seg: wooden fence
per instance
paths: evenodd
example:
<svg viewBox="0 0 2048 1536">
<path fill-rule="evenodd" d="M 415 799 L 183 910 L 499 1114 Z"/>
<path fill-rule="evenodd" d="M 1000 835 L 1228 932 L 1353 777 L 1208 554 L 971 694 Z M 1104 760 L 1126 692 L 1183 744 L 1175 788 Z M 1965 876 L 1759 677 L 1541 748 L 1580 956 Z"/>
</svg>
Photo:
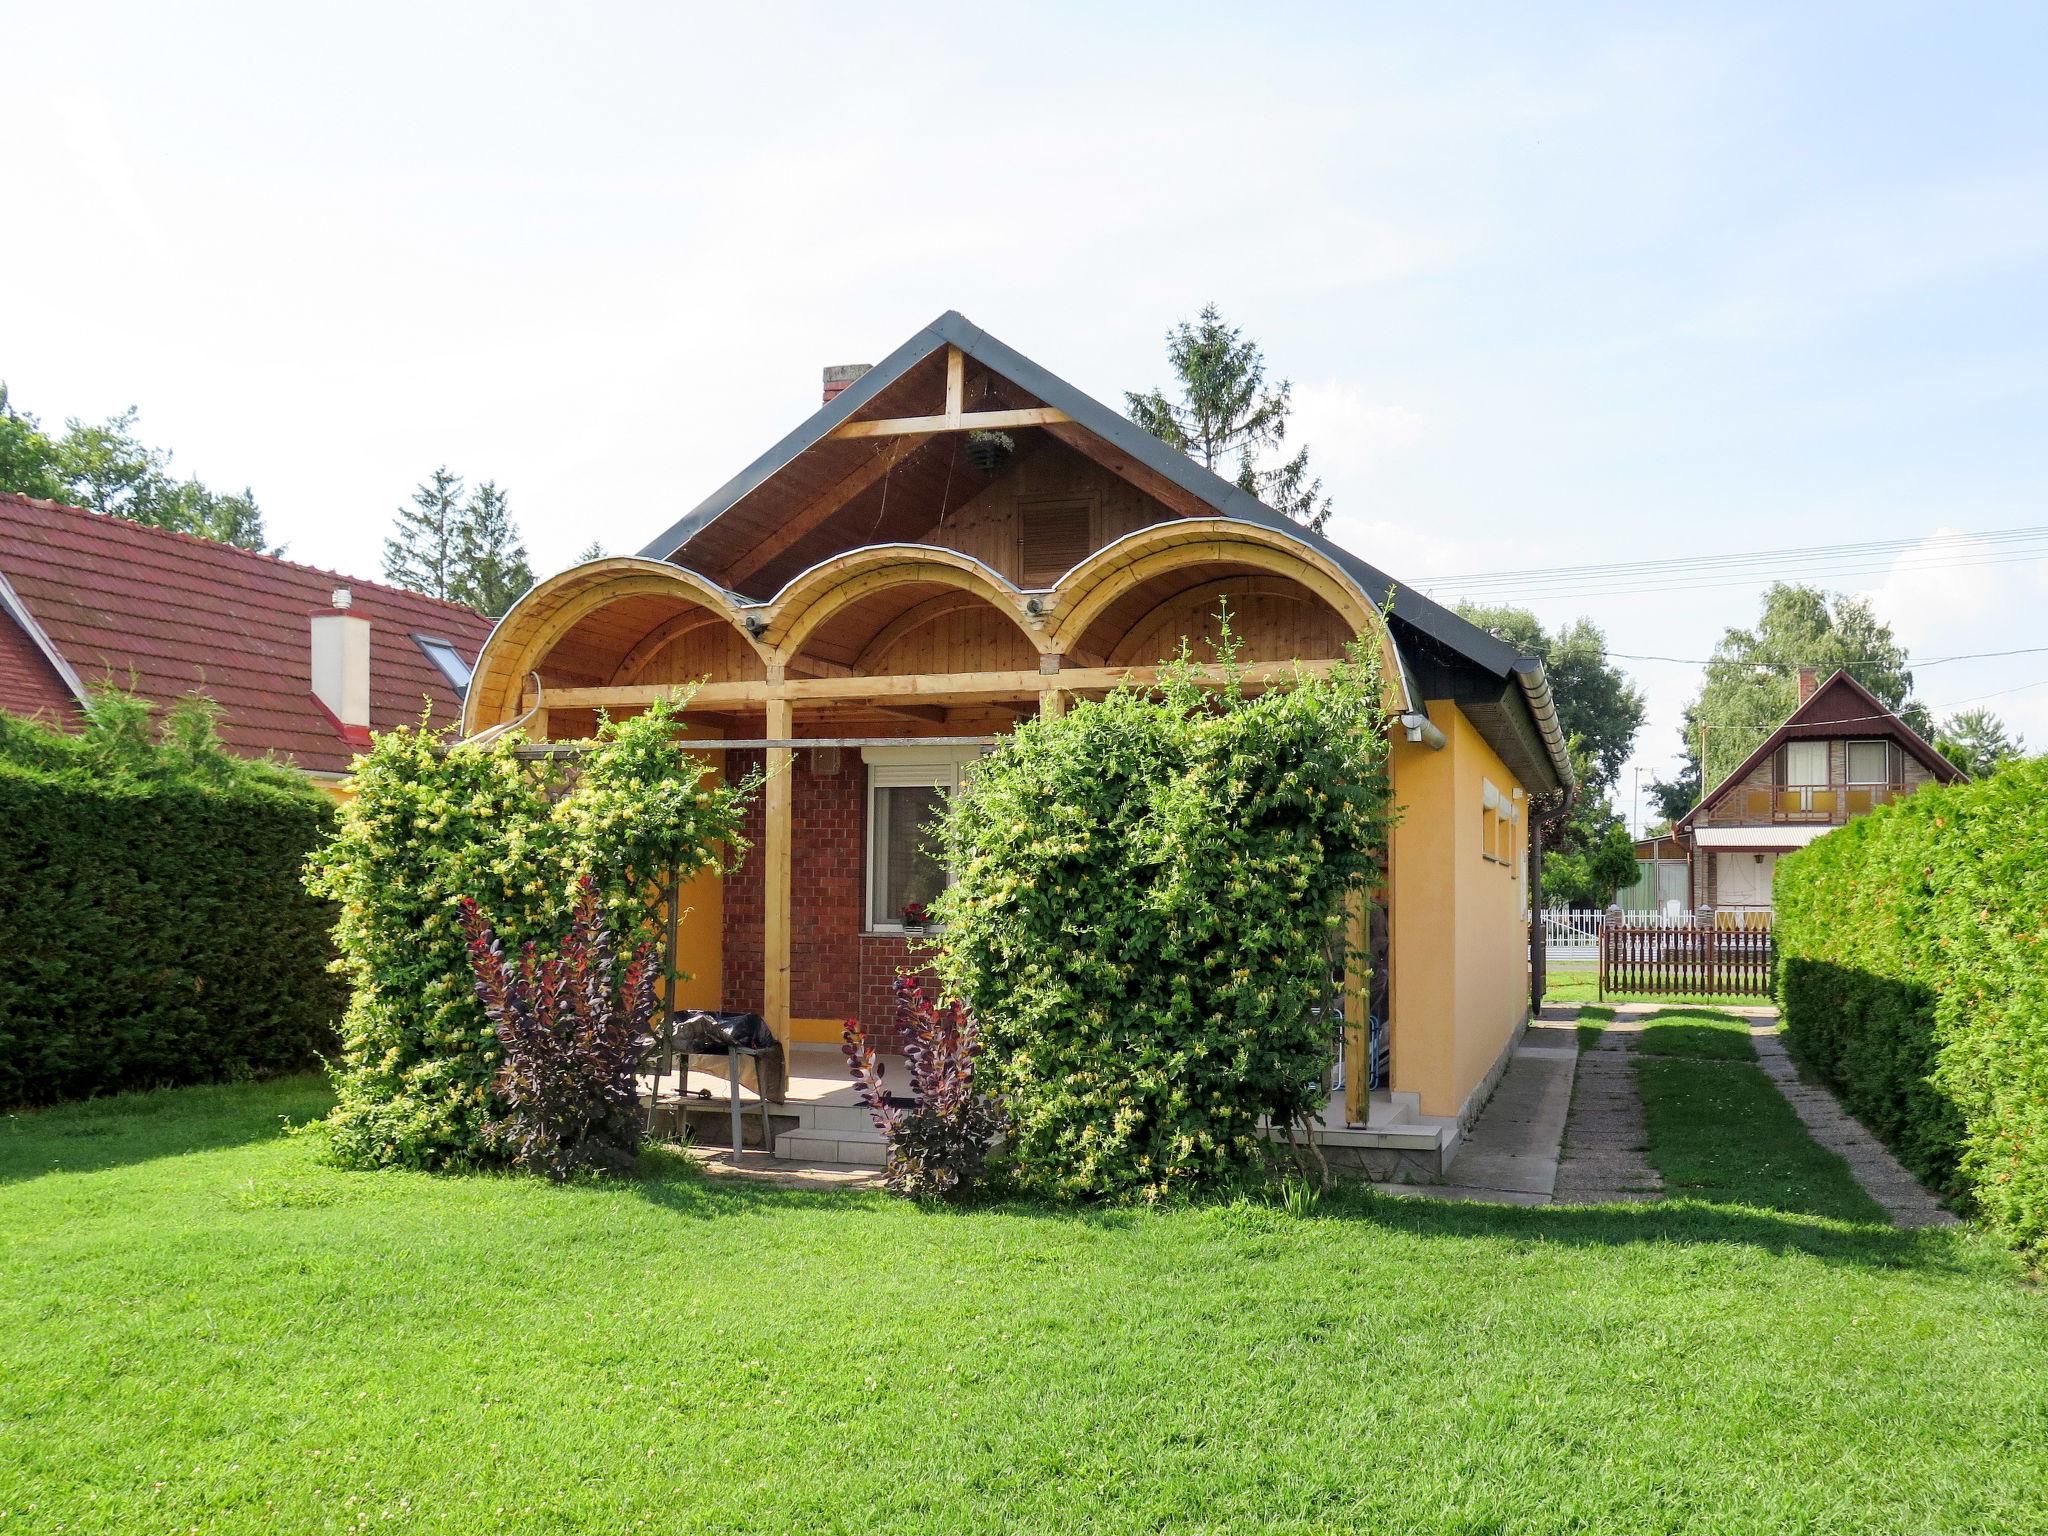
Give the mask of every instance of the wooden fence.
<svg viewBox="0 0 2048 1536">
<path fill-rule="evenodd" d="M 1774 973 L 1774 942 L 1769 930 L 1719 928 L 1710 924 L 1686 928 L 1610 922 L 1602 923 L 1599 944 L 1598 996 L 1603 1000 L 1610 994 L 1771 998 Z"/>
</svg>

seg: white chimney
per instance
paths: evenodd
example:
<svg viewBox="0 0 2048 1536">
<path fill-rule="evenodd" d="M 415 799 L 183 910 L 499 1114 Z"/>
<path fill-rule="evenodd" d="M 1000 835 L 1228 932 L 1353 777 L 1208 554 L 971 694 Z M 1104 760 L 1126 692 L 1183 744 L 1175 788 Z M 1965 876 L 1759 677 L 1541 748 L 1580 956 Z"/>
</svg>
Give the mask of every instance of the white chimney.
<svg viewBox="0 0 2048 1536">
<path fill-rule="evenodd" d="M 349 611 L 353 597 L 347 588 L 336 588 L 332 595 L 333 609 L 311 615 L 311 688 L 315 699 L 344 727 L 367 732 L 370 722 L 370 621 Z"/>
</svg>

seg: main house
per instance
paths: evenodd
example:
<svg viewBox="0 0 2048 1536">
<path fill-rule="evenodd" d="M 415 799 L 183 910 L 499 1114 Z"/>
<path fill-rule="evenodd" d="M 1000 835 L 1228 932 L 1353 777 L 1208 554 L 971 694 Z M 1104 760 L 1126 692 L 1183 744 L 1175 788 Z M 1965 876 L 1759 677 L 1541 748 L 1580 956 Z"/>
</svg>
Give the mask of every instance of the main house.
<svg viewBox="0 0 2048 1536">
<path fill-rule="evenodd" d="M 1963 776 L 1959 770 L 1843 669 L 1819 681 L 1817 669 L 1805 668 L 1798 673 L 1798 704 L 1790 716 L 1672 827 L 1686 861 L 1690 908 L 1739 913 L 1770 913 L 1777 857 L 1800 848 L 1850 819 L 1930 782 L 1949 783 Z"/>
<path fill-rule="evenodd" d="M 1542 665 L 1291 521 L 951 312 L 872 367 L 827 369 L 823 407 L 633 556 L 593 560 L 540 583 L 508 612 L 485 645 L 465 707 L 467 732 L 516 725 L 541 743 L 588 737 L 599 710 L 632 710 L 695 682 L 686 725 L 729 775 L 764 762 L 770 774 L 750 831 L 755 850 L 731 877 L 700 876 L 690 894 L 678 958 L 694 975 L 680 1003 L 760 1012 L 792 1048 L 836 1042 L 845 1016 L 886 1023 L 891 982 L 914 954 L 906 924 L 947 875 L 924 851 L 918 831 L 964 766 L 1019 721 L 1148 675 L 1186 639 L 1202 655 L 1225 599 L 1254 685 L 1284 685 L 1300 665 L 1327 668 L 1361 634 L 1382 651 L 1393 713 L 1392 782 L 1403 809 L 1380 902 L 1355 931 L 1378 955 L 1370 1001 L 1353 1006 L 1333 1132 L 1440 1165 L 1507 1054 L 1530 1009 L 1529 884 L 1536 819 L 1563 801 L 1571 773 Z"/>
<path fill-rule="evenodd" d="M 73 725 L 94 686 L 128 688 L 161 706 L 196 690 L 221 705 L 220 732 L 231 751 L 287 760 L 336 793 L 371 731 L 418 720 L 427 709 L 442 723 L 452 723 L 490 621 L 467 607 L 380 584 L 356 580 L 256 552 L 47 501 L 0 493 L 0 709 Z"/>
</svg>

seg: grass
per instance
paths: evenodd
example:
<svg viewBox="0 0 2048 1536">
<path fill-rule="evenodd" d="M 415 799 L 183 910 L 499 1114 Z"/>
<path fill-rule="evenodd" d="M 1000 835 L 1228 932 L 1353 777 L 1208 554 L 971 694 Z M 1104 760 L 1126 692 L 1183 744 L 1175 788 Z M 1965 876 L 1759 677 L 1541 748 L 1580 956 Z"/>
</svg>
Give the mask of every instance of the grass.
<svg viewBox="0 0 2048 1536">
<path fill-rule="evenodd" d="M 316 1139 L 279 1132 L 325 1105 L 317 1080 L 173 1092 L 0 1120 L 0 1506 L 6 1531 L 884 1531 L 1925 1532 L 2048 1529 L 2048 1302 L 1968 1228 L 1902 1234 L 1874 1223 L 1823 1164 L 1785 1151 L 1791 1132 L 1737 1064 L 1649 1059 L 1656 1155 L 1687 1199 L 1642 1207 L 1517 1209 L 1339 1194 L 1304 1218 L 1260 1204 L 1076 1213 L 1020 1204 L 935 1212 L 869 1194 L 731 1186 L 659 1152 L 637 1180 L 556 1188 L 529 1179 L 343 1173 L 322 1165 Z M 1754 1147 L 1725 1143 L 1728 1125 L 1760 1127 Z"/>
<path fill-rule="evenodd" d="M 1791 1106 L 1759 1068 L 1709 1057 L 1673 1058 L 1639 1061 L 1637 1068 L 1648 1133 L 1648 1159 L 1664 1177 L 1667 1195 L 1870 1225 L 1884 1225 L 1886 1214 L 1859 1185 L 1842 1160 L 1813 1141 Z"/>
<path fill-rule="evenodd" d="M 1612 1007 L 1595 1004 L 1584 1004 L 1579 1007 L 1577 1029 L 1577 1044 L 1581 1051 L 1593 1048 L 1597 1043 L 1607 1024 L 1612 1022 L 1616 1015 L 1616 1010 Z"/>
<path fill-rule="evenodd" d="M 1701 1007 L 1668 1008 L 1653 1016 L 1644 1026 L 1636 1049 L 1639 1055 L 1680 1057 L 1712 1060 L 1754 1062 L 1757 1056 L 1751 1041 L 1748 1019 Z"/>
<path fill-rule="evenodd" d="M 1603 999 L 1599 997 L 1597 970 L 1568 968 L 1550 964 L 1546 969 L 1545 1002 L 1562 1003 L 1665 1003 L 1681 1005 L 1725 1006 L 1768 1004 L 1768 998 L 1721 995 L 1671 995 L 1631 993 L 1611 993 Z"/>
</svg>

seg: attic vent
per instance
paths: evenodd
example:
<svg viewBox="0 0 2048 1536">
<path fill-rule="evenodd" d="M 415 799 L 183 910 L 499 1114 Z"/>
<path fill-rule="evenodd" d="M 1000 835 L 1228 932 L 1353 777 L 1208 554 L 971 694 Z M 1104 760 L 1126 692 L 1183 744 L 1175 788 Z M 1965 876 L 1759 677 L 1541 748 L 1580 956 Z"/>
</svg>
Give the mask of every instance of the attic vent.
<svg viewBox="0 0 2048 1536">
<path fill-rule="evenodd" d="M 1048 588 L 1091 552 L 1092 499 L 1084 497 L 1020 499 L 1018 506 L 1020 533 L 1020 585 L 1026 588 Z"/>
</svg>

